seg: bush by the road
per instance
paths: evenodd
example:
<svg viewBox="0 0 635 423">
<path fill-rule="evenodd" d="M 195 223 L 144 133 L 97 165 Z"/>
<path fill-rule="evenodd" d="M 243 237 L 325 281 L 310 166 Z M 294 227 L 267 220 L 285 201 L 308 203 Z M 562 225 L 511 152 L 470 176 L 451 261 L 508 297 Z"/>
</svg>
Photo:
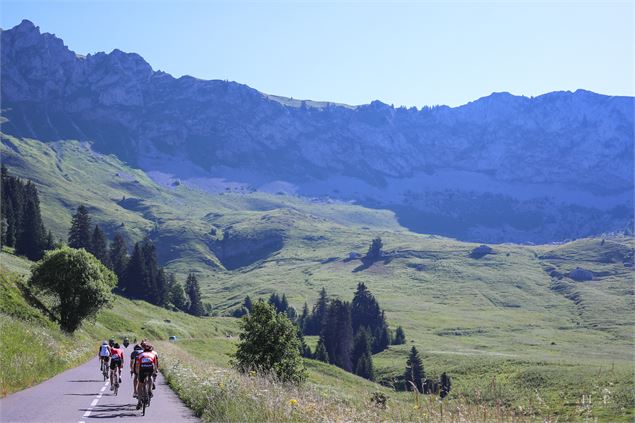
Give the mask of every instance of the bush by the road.
<svg viewBox="0 0 635 423">
<path fill-rule="evenodd" d="M 258 302 L 253 305 L 252 313 L 243 317 L 242 330 L 236 354 L 236 367 L 243 372 L 254 370 L 275 375 L 281 382 L 301 382 L 306 379 L 306 373 L 300 352 L 300 345 L 297 335 L 297 330 L 285 314 L 279 313 L 269 304 Z"/>
<path fill-rule="evenodd" d="M 48 252 L 42 260 L 33 266 L 32 275 L 29 282 L 31 286 L 36 288 L 47 294 L 52 294 L 54 301 L 51 312 L 56 316 L 62 329 L 68 332 L 74 332 L 85 318 L 93 316 L 104 306 L 113 299 L 112 290 L 116 285 L 116 276 L 91 254 L 82 249 L 63 248 Z"/>
</svg>

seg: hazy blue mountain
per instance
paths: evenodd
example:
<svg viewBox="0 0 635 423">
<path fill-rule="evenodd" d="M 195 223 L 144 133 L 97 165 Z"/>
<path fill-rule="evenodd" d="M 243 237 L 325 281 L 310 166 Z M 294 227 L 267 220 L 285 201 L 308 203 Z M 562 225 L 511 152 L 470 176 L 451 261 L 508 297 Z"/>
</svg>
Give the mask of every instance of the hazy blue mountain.
<svg viewBox="0 0 635 423">
<path fill-rule="evenodd" d="M 172 184 L 175 180 L 213 192 L 256 189 L 312 197 L 324 197 L 394 210 L 402 224 L 416 231 L 442 234 L 469 240 L 493 242 L 541 242 L 567 239 L 605 232 L 629 230 L 633 223 L 633 98 L 605 96 L 586 91 L 554 92 L 532 98 L 496 93 L 459 107 L 395 108 L 377 101 L 361 106 L 294 100 L 268 95 L 241 84 L 219 80 L 207 81 L 188 76 L 177 78 L 154 69 L 138 55 L 119 51 L 81 56 L 68 49 L 58 37 L 41 32 L 28 20 L 1 34 L 3 133 L 46 141 L 73 139 L 92 141 L 94 149 L 115 155 L 141 168 L 162 184 Z"/>
</svg>

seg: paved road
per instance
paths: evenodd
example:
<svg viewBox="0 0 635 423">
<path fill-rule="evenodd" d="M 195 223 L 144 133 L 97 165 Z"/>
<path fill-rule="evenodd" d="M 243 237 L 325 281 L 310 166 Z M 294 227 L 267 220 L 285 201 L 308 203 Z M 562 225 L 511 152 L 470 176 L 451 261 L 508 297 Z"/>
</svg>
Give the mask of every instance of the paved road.
<svg viewBox="0 0 635 423">
<path fill-rule="evenodd" d="M 99 371 L 99 363 L 97 357 L 87 363 L 58 375 L 40 384 L 8 396 L 0 400 L 0 422 L 5 423 L 22 422 L 27 423 L 62 422 L 66 423 L 113 422 L 122 423 L 163 422 L 167 423 L 200 422 L 166 384 L 162 376 L 158 377 L 151 406 L 147 409 L 145 417 L 135 409 L 136 400 L 132 398 L 132 381 L 128 372 L 123 374 L 118 396 L 114 396 Z"/>
</svg>

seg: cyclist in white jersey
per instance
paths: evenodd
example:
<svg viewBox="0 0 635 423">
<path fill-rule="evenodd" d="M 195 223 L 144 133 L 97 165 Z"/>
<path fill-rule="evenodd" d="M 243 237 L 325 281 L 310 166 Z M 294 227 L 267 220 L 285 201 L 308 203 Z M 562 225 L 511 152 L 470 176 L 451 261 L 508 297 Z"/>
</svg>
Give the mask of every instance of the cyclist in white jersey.
<svg viewBox="0 0 635 423">
<path fill-rule="evenodd" d="M 106 341 L 103 341 L 102 344 L 99 349 L 98 355 L 100 359 L 100 370 L 103 369 L 102 364 L 107 366 L 109 361 L 111 352 L 111 348 L 110 347 Z"/>
</svg>

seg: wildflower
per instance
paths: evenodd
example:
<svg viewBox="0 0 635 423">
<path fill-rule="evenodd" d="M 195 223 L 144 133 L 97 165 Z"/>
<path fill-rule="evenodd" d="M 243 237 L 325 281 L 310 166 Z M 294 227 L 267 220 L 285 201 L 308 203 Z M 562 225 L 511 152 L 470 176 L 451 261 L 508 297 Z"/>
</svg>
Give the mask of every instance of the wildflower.
<svg viewBox="0 0 635 423">
<path fill-rule="evenodd" d="M 253 378 L 254 377 L 256 376 L 256 372 L 252 370 L 252 371 L 249 372 L 249 376 Z"/>
<path fill-rule="evenodd" d="M 296 406 L 297 406 L 298 403 L 297 400 L 292 398 L 292 399 L 289 400 L 289 405 L 293 407 Z"/>
<path fill-rule="evenodd" d="M 416 405 L 414 405 L 413 409 L 416 410 L 420 409 L 420 407 L 417 403 Z"/>
</svg>

